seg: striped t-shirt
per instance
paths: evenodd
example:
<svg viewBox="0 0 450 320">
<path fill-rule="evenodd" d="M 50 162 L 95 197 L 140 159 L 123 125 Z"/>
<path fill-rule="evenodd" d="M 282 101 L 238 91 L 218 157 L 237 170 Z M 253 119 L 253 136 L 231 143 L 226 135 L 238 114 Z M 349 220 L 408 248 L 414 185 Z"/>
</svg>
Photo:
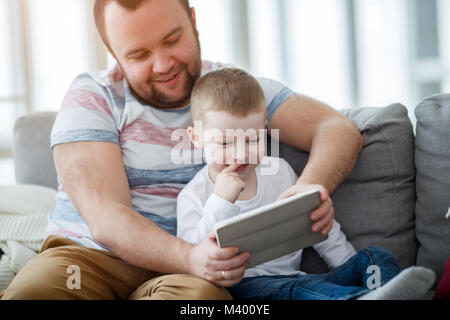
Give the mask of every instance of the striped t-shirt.
<svg viewBox="0 0 450 320">
<path fill-rule="evenodd" d="M 116 143 L 121 147 L 122 157 L 128 180 L 134 210 L 151 220 L 169 233 L 176 235 L 176 201 L 177 195 L 205 164 L 201 152 L 194 152 L 190 162 L 179 161 L 178 153 L 188 152 L 194 149 L 187 136 L 186 128 L 191 125 L 190 105 L 177 109 L 162 109 L 143 104 L 133 96 L 126 80 L 122 77 L 119 68 L 115 66 L 109 70 L 93 73 L 85 73 L 75 79 L 64 99 L 60 110 L 55 121 L 51 136 L 51 147 L 64 143 L 84 141 L 92 141 Z M 65 192 L 62 184 L 58 180 L 59 184 L 54 211 L 50 214 L 46 235 L 60 235 L 88 247 L 109 250 L 94 239 L 84 220 Z M 277 108 L 294 93 L 279 82 L 263 78 L 257 78 L 264 91 L 268 110 L 268 123 Z M 202 75 L 222 67 L 220 64 L 202 61 Z"/>
</svg>

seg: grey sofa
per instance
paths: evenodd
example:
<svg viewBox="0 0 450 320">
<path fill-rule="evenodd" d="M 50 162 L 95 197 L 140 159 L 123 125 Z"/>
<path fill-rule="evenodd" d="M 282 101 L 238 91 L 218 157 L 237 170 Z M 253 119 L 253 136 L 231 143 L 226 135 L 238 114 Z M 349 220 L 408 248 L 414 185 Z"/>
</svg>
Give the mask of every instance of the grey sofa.
<svg viewBox="0 0 450 320">
<path fill-rule="evenodd" d="M 357 250 L 369 245 L 379 245 L 391 251 L 397 259 L 401 268 L 417 264 L 432 268 L 438 277 L 433 290 L 442 276 L 445 263 L 450 256 L 450 220 L 445 220 L 445 215 L 450 205 L 450 95 L 437 95 L 424 100 L 415 110 L 418 121 L 415 135 L 405 107 L 399 104 L 378 108 L 359 108 L 345 110 L 341 112 L 351 119 L 358 127 L 364 138 L 364 146 L 354 169 L 337 191 L 332 195 L 336 218 L 340 223 L 349 240 Z M 14 155 L 17 183 L 34 184 L 57 188 L 57 180 L 49 145 L 50 133 L 56 112 L 36 112 L 17 119 L 14 129 Z M 279 147 L 279 155 L 287 160 L 299 175 L 308 160 L 308 154 L 297 150 L 282 143 Z M 326 265 L 311 247 L 304 251 L 301 269 L 310 273 L 319 273 L 327 271 Z M 268 142 L 268 154 L 273 153 Z M 432 298 L 432 290 L 426 298 Z"/>
</svg>

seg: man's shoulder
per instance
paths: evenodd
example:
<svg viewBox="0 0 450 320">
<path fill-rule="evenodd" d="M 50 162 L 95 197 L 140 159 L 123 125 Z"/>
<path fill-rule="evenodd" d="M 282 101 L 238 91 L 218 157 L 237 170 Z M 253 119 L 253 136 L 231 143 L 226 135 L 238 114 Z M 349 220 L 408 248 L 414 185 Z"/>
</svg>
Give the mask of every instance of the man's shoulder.
<svg viewBox="0 0 450 320">
<path fill-rule="evenodd" d="M 71 86 L 70 90 L 75 90 L 81 88 L 94 90 L 111 91 L 106 89 L 112 89 L 116 94 L 123 95 L 123 89 L 126 79 L 122 75 L 116 64 L 105 70 L 98 71 L 92 72 L 86 72 L 79 75 L 74 79 Z"/>
</svg>

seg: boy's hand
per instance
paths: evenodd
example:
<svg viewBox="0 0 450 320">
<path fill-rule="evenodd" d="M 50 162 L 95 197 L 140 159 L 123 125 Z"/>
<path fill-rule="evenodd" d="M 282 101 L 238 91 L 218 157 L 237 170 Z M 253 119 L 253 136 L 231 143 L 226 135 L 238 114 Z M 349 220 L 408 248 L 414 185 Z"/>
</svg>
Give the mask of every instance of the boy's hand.
<svg viewBox="0 0 450 320">
<path fill-rule="evenodd" d="M 214 193 L 220 197 L 232 203 L 233 203 L 238 199 L 241 192 L 245 189 L 246 185 L 240 178 L 238 174 L 234 172 L 241 164 L 234 164 L 224 169 L 217 175 L 214 189 Z"/>
<path fill-rule="evenodd" d="M 245 252 L 237 255 L 239 249 L 235 247 L 219 248 L 217 244 L 214 232 L 210 232 L 207 237 L 200 243 L 192 248 L 189 254 L 189 259 L 191 274 L 207 280 L 217 285 L 225 287 L 229 287 L 234 285 L 241 281 L 243 277 L 246 268 L 245 264 L 251 254 Z"/>
<path fill-rule="evenodd" d="M 334 210 L 332 201 L 325 187 L 321 185 L 305 184 L 298 183 L 288 189 L 279 196 L 278 200 L 279 200 L 313 189 L 317 189 L 320 193 L 322 204 L 316 210 L 312 212 L 310 216 L 311 220 L 316 222 L 312 227 L 312 231 L 317 232 L 321 232 L 322 235 L 327 235 L 330 231 L 332 227 L 334 218 Z"/>
</svg>

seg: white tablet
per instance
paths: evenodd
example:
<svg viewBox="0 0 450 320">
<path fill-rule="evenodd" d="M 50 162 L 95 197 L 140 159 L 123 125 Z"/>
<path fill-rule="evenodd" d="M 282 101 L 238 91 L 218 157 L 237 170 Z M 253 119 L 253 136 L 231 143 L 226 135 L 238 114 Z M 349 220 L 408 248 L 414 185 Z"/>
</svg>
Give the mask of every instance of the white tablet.
<svg viewBox="0 0 450 320">
<path fill-rule="evenodd" d="M 218 243 L 220 248 L 235 246 L 239 248 L 241 252 L 249 252 L 251 255 L 247 263 L 247 267 L 249 268 L 310 246 L 316 243 L 326 240 L 328 237 L 311 230 L 313 222 L 310 218 L 310 214 L 319 207 L 322 202 L 320 198 L 320 192 L 316 190 L 311 190 L 261 207 L 222 221 L 215 224 L 215 230 Z"/>
</svg>

